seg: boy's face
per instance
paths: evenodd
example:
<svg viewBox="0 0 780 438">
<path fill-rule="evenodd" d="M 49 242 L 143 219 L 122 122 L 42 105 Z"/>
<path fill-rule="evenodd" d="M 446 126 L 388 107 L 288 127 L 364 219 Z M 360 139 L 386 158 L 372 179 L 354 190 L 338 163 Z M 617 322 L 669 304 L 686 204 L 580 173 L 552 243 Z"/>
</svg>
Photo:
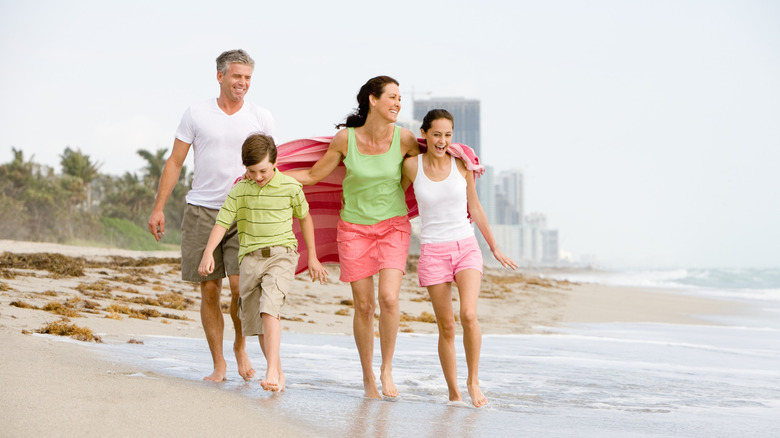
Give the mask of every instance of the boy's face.
<svg viewBox="0 0 780 438">
<path fill-rule="evenodd" d="M 269 162 L 268 155 L 261 162 L 247 167 L 247 175 L 261 187 L 265 185 L 273 178 L 274 174 L 275 165 Z"/>
</svg>

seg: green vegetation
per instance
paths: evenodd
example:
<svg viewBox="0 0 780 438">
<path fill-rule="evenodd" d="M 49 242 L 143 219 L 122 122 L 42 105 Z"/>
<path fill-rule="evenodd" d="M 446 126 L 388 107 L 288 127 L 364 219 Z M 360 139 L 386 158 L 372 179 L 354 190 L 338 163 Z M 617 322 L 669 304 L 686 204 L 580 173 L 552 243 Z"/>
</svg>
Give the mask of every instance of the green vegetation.
<svg viewBox="0 0 780 438">
<path fill-rule="evenodd" d="M 136 152 L 148 162 L 140 174 L 128 172 L 121 176 L 99 174 L 100 165 L 79 150 L 66 147 L 60 158 L 61 172 L 57 173 L 53 168 L 33 162 L 33 158 L 25 159 L 23 151 L 12 148 L 13 160 L 0 166 L 0 239 L 40 241 L 114 247 L 138 250 L 178 249 L 181 236 L 178 227 L 183 216 L 184 198 L 191 184 L 192 174 L 183 168 L 180 177 L 166 205 L 166 234 L 164 243 L 157 243 L 147 231 L 147 222 L 165 162 L 166 148 L 151 152 L 141 149 Z"/>
</svg>

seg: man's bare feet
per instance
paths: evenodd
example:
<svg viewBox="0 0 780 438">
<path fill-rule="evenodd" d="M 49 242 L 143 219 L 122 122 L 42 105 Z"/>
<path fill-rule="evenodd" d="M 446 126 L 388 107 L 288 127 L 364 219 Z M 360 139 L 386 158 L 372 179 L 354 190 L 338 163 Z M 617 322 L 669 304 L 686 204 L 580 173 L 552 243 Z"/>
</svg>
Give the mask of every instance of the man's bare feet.
<svg viewBox="0 0 780 438">
<path fill-rule="evenodd" d="M 392 370 L 386 369 L 381 371 L 380 376 L 380 380 L 382 384 L 382 394 L 387 397 L 398 397 L 398 391 L 393 381 L 392 374 Z"/>
<path fill-rule="evenodd" d="M 204 377 L 203 380 L 211 381 L 216 382 L 220 382 L 225 381 L 226 377 L 226 364 L 224 360 L 220 363 L 216 363 L 213 372 L 209 375 Z"/>
<path fill-rule="evenodd" d="M 251 380 L 255 375 L 255 371 L 247 354 L 244 341 L 243 345 L 237 345 L 237 343 L 234 343 L 234 347 L 233 349 L 235 354 L 238 367 L 238 372 L 241 377 L 246 381 Z"/>
<path fill-rule="evenodd" d="M 372 374 L 370 378 L 364 377 L 364 383 L 365 397 L 369 398 L 378 399 L 382 398 L 377 388 L 375 380 L 375 376 Z"/>
<path fill-rule="evenodd" d="M 474 383 L 467 381 L 467 386 L 468 390 L 472 403 L 476 407 L 481 407 L 487 405 L 488 402 L 486 398 L 480 390 L 478 382 Z"/>
</svg>

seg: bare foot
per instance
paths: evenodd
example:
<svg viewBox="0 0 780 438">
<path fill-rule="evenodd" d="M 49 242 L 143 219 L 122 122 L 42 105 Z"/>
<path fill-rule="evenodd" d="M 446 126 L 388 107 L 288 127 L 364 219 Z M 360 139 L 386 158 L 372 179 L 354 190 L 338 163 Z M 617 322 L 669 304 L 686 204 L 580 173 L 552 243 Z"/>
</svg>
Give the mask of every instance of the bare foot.
<svg viewBox="0 0 780 438">
<path fill-rule="evenodd" d="M 375 399 L 380 399 L 382 398 L 376 386 L 375 380 L 375 376 L 372 374 L 370 378 L 364 377 L 364 383 L 365 397 Z"/>
<path fill-rule="evenodd" d="M 462 397 L 460 391 L 456 388 L 452 388 L 450 389 L 449 390 L 449 401 L 454 402 L 458 401 L 462 401 Z"/>
<path fill-rule="evenodd" d="M 282 372 L 280 372 L 279 377 L 279 381 L 278 385 L 279 389 L 278 390 L 279 392 L 283 392 L 285 389 L 286 377 L 284 373 Z"/>
<path fill-rule="evenodd" d="M 488 401 L 481 391 L 477 382 L 473 384 L 467 381 L 467 386 L 468 390 L 472 403 L 476 407 L 481 407 L 487 405 Z"/>
<path fill-rule="evenodd" d="M 387 397 L 393 397 L 393 398 L 398 396 L 398 391 L 393 381 L 392 374 L 391 370 L 382 370 L 380 376 L 380 380 L 382 384 L 382 394 Z"/>
<path fill-rule="evenodd" d="M 255 371 L 252 365 L 245 348 L 245 343 L 241 343 L 244 345 L 238 345 L 234 344 L 234 351 L 238 367 L 238 371 L 240 376 L 246 381 L 251 380 L 255 375 Z"/>
<path fill-rule="evenodd" d="M 268 391 L 272 391 L 274 392 L 279 391 L 279 374 L 275 372 L 269 370 L 266 375 L 265 380 L 261 380 L 261 385 L 264 390 Z"/>
<path fill-rule="evenodd" d="M 215 365 L 213 372 L 209 375 L 204 377 L 203 380 L 211 381 L 216 382 L 221 382 L 226 380 L 226 364 L 223 360 L 222 363 Z"/>
</svg>

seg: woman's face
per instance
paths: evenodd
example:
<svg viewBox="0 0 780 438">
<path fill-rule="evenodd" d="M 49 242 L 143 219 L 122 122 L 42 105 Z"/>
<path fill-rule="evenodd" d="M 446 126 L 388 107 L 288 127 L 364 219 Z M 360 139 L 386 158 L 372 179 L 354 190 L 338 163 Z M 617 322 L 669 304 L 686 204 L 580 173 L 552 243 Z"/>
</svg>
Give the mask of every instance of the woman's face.
<svg viewBox="0 0 780 438">
<path fill-rule="evenodd" d="M 421 131 L 422 136 L 426 141 L 429 153 L 432 153 L 436 156 L 443 156 L 447 151 L 452 141 L 453 129 L 453 123 L 449 120 L 445 118 L 440 118 L 433 121 L 428 131 Z"/>
<path fill-rule="evenodd" d="M 401 97 L 398 85 L 392 83 L 388 83 L 385 85 L 381 96 L 377 98 L 373 95 L 369 97 L 371 105 L 371 110 L 375 112 L 380 116 L 392 122 L 396 121 L 401 108 Z"/>
</svg>

